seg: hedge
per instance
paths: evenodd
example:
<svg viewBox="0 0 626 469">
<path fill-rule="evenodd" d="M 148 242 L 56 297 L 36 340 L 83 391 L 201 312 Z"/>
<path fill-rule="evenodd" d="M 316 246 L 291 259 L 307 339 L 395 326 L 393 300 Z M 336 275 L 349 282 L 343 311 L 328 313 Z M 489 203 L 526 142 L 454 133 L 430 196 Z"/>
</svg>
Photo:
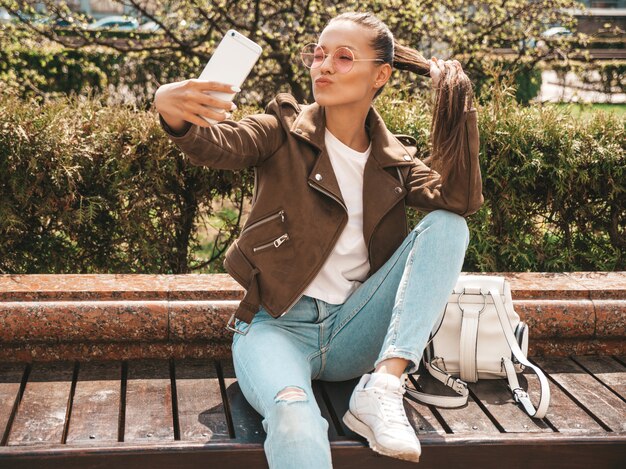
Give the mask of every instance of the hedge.
<svg viewBox="0 0 626 469">
<path fill-rule="evenodd" d="M 14 95 L 0 96 L 0 273 L 131 273 L 174 273 L 222 271 L 220 254 L 238 232 L 242 219 L 224 220 L 224 230 L 216 244 L 216 257 L 210 265 L 198 252 L 202 246 L 198 234 L 204 219 L 217 215 L 214 208 L 220 200 L 230 200 L 236 206 L 251 196 L 253 180 L 251 171 L 231 172 L 192 166 L 160 129 L 154 110 L 143 111 L 124 106 L 104 106 L 101 99 L 63 98 L 45 103 L 23 100 Z M 472 237 L 463 267 L 464 271 L 547 271 L 622 270 L 626 269 L 625 122 L 618 117 L 601 111 L 588 120 L 578 120 L 552 106 L 519 106 L 508 88 L 494 88 L 492 100 L 478 106 L 481 141 L 481 165 L 485 203 L 478 212 L 468 218 Z M 421 159 L 427 156 L 430 119 L 427 103 L 417 98 L 404 98 L 387 90 L 375 104 L 393 132 L 412 134 L 418 139 Z M 257 109 L 243 107 L 234 116 L 238 118 Z M 411 225 L 424 215 L 410 209 Z"/>
</svg>

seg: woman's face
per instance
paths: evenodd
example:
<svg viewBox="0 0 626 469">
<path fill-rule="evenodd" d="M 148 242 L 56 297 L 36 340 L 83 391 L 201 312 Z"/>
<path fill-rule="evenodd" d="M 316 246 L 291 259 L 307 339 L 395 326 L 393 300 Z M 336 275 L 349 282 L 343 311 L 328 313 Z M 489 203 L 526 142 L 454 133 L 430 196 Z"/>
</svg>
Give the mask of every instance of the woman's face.
<svg viewBox="0 0 626 469">
<path fill-rule="evenodd" d="M 353 53 L 355 59 L 377 59 L 376 53 L 370 44 L 373 38 L 373 31 L 350 21 L 338 21 L 330 24 L 323 30 L 319 38 L 318 43 L 328 55 L 324 60 L 321 66 L 310 70 L 315 101 L 322 106 L 333 106 L 351 104 L 366 101 L 369 106 L 376 90 L 387 81 L 388 74 L 380 71 L 382 67 L 391 67 L 381 62 L 367 61 L 361 62 L 355 61 L 351 70 L 346 73 L 341 73 L 336 70 L 332 59 L 332 55 L 338 47 L 344 46 L 349 48 Z"/>
</svg>

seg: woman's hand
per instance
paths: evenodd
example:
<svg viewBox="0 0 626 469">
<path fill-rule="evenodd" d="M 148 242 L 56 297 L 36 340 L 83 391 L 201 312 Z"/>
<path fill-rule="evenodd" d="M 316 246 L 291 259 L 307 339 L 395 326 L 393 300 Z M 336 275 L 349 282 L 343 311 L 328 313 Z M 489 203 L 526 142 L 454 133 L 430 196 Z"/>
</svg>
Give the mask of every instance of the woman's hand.
<svg viewBox="0 0 626 469">
<path fill-rule="evenodd" d="M 448 75 L 453 74 L 459 74 L 463 73 L 461 65 L 457 60 L 446 60 L 438 59 L 434 56 L 429 60 L 430 64 L 430 75 L 433 81 L 433 87 L 437 88 L 439 84 L 441 76 L 444 70 L 448 69 L 447 70 Z"/>
<path fill-rule="evenodd" d="M 230 117 L 229 111 L 236 109 L 236 105 L 231 101 L 224 101 L 205 93 L 209 91 L 215 91 L 229 93 L 237 92 L 241 89 L 226 84 L 195 79 L 191 79 L 178 82 L 169 83 L 159 87 L 155 94 L 154 105 L 165 121 L 175 132 L 183 129 L 187 122 L 203 127 L 209 127 L 211 124 L 199 116 L 221 121 Z"/>
</svg>

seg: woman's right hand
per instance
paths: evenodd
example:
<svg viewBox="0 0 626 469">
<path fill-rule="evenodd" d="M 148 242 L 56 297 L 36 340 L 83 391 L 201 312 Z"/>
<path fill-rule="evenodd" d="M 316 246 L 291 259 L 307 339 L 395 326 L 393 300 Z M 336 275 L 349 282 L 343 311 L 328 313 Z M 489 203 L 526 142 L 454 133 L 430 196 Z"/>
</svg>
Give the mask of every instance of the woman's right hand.
<svg viewBox="0 0 626 469">
<path fill-rule="evenodd" d="M 223 92 L 231 94 L 241 90 L 228 84 L 195 79 L 165 84 L 159 87 L 155 94 L 154 104 L 156 109 L 173 131 L 183 130 L 187 122 L 203 127 L 210 127 L 211 124 L 199 116 L 203 116 L 219 122 L 230 117 L 229 111 L 236 109 L 236 105 L 231 101 L 225 101 L 205 93 L 211 91 Z"/>
</svg>

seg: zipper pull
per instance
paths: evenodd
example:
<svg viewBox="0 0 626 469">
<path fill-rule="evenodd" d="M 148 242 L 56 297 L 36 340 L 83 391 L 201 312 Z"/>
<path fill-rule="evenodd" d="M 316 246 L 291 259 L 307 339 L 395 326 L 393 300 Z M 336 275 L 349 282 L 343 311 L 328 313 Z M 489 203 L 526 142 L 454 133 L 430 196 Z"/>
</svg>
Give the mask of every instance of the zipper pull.
<svg viewBox="0 0 626 469">
<path fill-rule="evenodd" d="M 284 210 L 282 210 L 278 213 L 280 213 L 281 221 L 282 222 L 284 223 L 285 219 L 285 214 Z"/>
<path fill-rule="evenodd" d="M 278 248 L 282 243 L 288 239 L 288 235 L 287 234 L 283 234 L 273 242 L 274 246 L 274 247 Z"/>
</svg>

